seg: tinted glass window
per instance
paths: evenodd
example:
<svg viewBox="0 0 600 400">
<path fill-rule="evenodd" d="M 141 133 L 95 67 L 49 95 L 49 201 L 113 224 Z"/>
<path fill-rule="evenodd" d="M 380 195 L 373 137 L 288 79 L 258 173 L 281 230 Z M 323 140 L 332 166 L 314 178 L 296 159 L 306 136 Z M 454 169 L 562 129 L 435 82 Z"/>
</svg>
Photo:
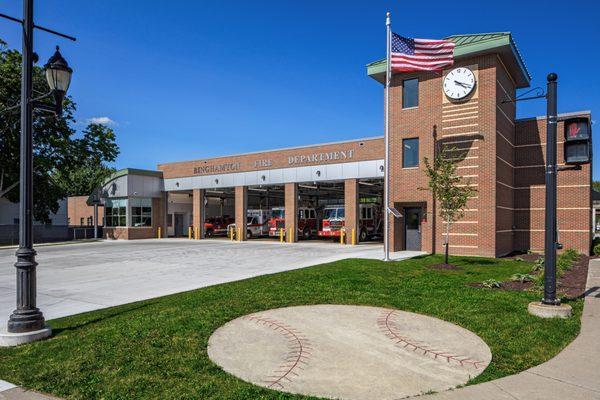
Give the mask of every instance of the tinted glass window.
<svg viewBox="0 0 600 400">
<path fill-rule="evenodd" d="M 413 167 L 417 167 L 419 163 L 419 138 L 412 138 L 410 139 L 403 139 L 403 168 Z"/>
<path fill-rule="evenodd" d="M 418 79 L 413 79 L 403 80 L 403 97 L 402 95 L 403 100 L 402 104 L 403 108 L 416 107 L 418 106 L 419 84 Z"/>
</svg>

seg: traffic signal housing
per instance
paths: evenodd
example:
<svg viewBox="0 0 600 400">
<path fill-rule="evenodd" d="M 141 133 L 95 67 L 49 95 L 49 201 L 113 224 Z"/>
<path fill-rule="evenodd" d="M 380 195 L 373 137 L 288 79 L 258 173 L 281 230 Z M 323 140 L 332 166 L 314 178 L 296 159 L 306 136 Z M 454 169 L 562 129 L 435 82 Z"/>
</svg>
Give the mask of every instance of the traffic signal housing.
<svg viewBox="0 0 600 400">
<path fill-rule="evenodd" d="M 588 118 L 571 118 L 564 121 L 564 135 L 565 139 L 564 146 L 564 154 L 565 164 L 570 165 L 581 165 L 590 163 L 592 156 L 591 131 L 590 122 Z"/>
</svg>

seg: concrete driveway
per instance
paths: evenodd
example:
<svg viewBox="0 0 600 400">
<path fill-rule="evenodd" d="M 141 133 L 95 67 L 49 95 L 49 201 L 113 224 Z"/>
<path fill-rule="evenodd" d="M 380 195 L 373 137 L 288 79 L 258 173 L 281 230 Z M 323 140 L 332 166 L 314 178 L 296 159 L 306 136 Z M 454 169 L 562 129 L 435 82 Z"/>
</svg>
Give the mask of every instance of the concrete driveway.
<svg viewBox="0 0 600 400">
<path fill-rule="evenodd" d="M 349 258 L 362 258 L 381 259 L 383 255 L 382 244 L 364 244 L 356 246 L 343 246 L 336 243 L 315 241 L 286 244 L 270 241 L 231 242 L 227 240 L 213 240 L 193 241 L 185 239 L 154 239 L 131 241 L 110 241 L 37 247 L 38 275 L 38 306 L 44 313 L 46 320 L 161 296 L 217 284 Z M 0 249 L 0 329 L 5 328 L 7 319 L 15 307 L 15 249 Z M 399 252 L 393 254 L 393 259 L 403 259 L 423 254 L 419 252 Z"/>
</svg>

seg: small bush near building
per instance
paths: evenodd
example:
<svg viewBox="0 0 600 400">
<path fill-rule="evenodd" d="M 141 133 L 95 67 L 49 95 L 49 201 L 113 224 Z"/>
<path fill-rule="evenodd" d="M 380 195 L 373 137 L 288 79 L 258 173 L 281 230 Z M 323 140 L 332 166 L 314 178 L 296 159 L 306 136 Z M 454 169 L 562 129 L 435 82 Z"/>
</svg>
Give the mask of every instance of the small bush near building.
<svg viewBox="0 0 600 400">
<path fill-rule="evenodd" d="M 600 243 L 598 243 L 594 245 L 593 250 L 593 254 L 597 256 L 600 255 Z M 594 239 L 594 242 L 596 242 L 596 239 Z"/>
<path fill-rule="evenodd" d="M 514 275 L 510 278 L 514 281 L 517 281 L 522 283 L 529 282 L 533 281 L 533 280 L 535 277 L 533 275 L 524 273 L 518 273 Z"/>
<path fill-rule="evenodd" d="M 575 262 L 579 259 L 580 255 L 576 250 L 572 249 L 566 249 L 563 253 L 559 255 L 556 261 L 556 270 L 557 278 L 563 276 L 565 272 L 572 268 Z M 540 264 L 536 263 L 534 266 L 534 272 L 538 267 L 537 271 L 541 271 L 535 278 L 535 280 L 538 285 L 543 285 L 545 275 L 544 262 L 542 258 Z"/>
<path fill-rule="evenodd" d="M 482 284 L 484 287 L 489 288 L 500 288 L 501 284 L 500 282 L 494 279 L 488 279 L 484 281 L 483 280 Z"/>
</svg>

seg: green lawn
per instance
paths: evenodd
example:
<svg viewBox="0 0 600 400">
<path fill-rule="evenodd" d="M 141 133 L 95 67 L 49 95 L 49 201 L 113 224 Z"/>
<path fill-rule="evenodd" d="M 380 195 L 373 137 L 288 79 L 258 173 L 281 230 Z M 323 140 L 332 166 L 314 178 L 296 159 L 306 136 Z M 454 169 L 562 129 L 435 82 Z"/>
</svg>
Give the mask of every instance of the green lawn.
<svg viewBox="0 0 600 400">
<path fill-rule="evenodd" d="M 230 320 L 248 313 L 293 305 L 332 303 L 381 306 L 427 314 L 458 324 L 476 333 L 490 346 L 493 356 L 492 364 L 473 383 L 481 382 L 516 373 L 549 359 L 573 340 L 579 331 L 582 301 L 573 302 L 574 317 L 567 320 L 542 320 L 529 315 L 526 310 L 528 302 L 540 299 L 538 293 L 512 292 L 471 287 L 467 284 L 492 278 L 502 281 L 519 272 L 528 272 L 532 265 L 519 261 L 464 257 L 452 257 L 451 262 L 464 268 L 457 271 L 428 270 L 425 266 L 441 262 L 439 255 L 386 264 L 380 261 L 353 259 L 226 284 L 51 321 L 55 336 L 49 340 L 11 349 L 0 349 L 0 378 L 23 386 L 67 398 L 92 399 L 298 399 L 306 397 L 281 393 L 248 384 L 222 371 L 208 359 L 206 349 L 208 338 L 215 329 Z"/>
</svg>

